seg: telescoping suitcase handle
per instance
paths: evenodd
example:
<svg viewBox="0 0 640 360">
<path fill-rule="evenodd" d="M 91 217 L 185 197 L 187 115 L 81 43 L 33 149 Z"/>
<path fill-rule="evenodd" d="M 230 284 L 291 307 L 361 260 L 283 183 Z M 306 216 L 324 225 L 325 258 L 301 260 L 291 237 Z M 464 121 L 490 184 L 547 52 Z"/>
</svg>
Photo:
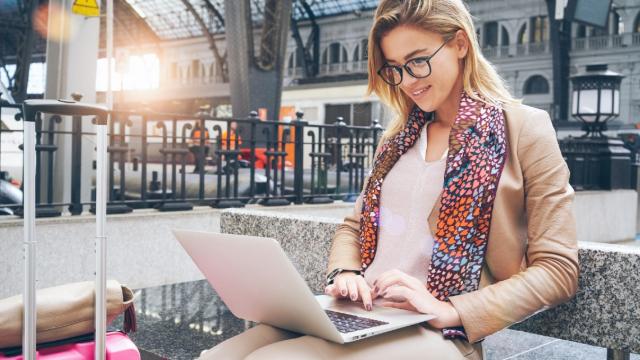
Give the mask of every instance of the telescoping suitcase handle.
<svg viewBox="0 0 640 360">
<path fill-rule="evenodd" d="M 35 125 L 37 113 L 44 113 L 73 116 L 97 116 L 97 135 L 96 204 L 96 280 L 95 319 L 95 359 L 103 360 L 105 356 L 106 328 L 106 238 L 105 234 L 106 216 L 107 188 L 107 124 L 109 112 L 107 108 L 103 106 L 64 100 L 27 100 L 23 103 L 24 133 L 24 175 L 23 183 L 24 193 L 23 198 L 24 206 L 24 244 L 25 270 L 23 326 L 23 358 L 27 360 L 36 360 L 36 317 L 35 266 L 36 262 L 35 217 L 35 142 L 36 136 Z"/>
</svg>

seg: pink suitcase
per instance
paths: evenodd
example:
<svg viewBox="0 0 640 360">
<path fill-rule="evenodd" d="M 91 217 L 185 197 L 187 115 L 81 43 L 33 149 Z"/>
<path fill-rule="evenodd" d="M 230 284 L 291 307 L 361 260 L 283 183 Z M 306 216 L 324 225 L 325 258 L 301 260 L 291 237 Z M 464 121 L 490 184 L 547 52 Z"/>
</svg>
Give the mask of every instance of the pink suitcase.
<svg viewBox="0 0 640 360">
<path fill-rule="evenodd" d="M 36 352 L 37 359 L 50 360 L 67 360 L 90 359 L 94 358 L 95 346 L 92 336 L 84 341 L 76 338 L 72 339 L 68 339 L 67 343 L 64 341 L 55 342 L 61 344 L 46 344 L 38 345 Z M 125 334 L 121 332 L 110 332 L 106 334 L 106 360 L 140 359 L 140 355 L 137 348 Z M 0 353 L 0 360 L 23 360 L 20 348 L 14 351 L 8 350 L 4 354 Z M 19 355 L 12 355 L 17 352 Z"/>
<path fill-rule="evenodd" d="M 139 351 L 133 342 L 122 332 L 106 332 L 106 238 L 105 233 L 107 193 L 107 133 L 108 109 L 102 106 L 77 103 L 72 101 L 50 100 L 26 100 L 23 105 L 24 135 L 24 177 L 23 181 L 24 195 L 24 242 L 25 272 L 23 336 L 22 348 L 12 349 L 18 352 L 12 355 L 8 352 L 0 350 L 0 359 L 24 359 L 28 360 L 43 359 L 70 360 L 82 359 L 135 360 L 140 359 Z M 43 113 L 73 116 L 96 116 L 97 140 L 96 191 L 96 272 L 95 333 L 53 343 L 36 345 L 35 269 L 36 253 L 35 222 L 35 141 L 36 137 L 35 126 L 37 113 Z"/>
</svg>

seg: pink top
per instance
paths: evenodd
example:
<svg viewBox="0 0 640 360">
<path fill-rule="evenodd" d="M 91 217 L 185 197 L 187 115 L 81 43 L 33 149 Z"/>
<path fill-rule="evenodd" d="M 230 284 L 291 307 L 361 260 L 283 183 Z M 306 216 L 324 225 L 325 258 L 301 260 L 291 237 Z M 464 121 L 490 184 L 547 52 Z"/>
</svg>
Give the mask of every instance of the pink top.
<svg viewBox="0 0 640 360">
<path fill-rule="evenodd" d="M 407 151 L 396 163 L 385 178 L 381 189 L 379 238 L 375 258 L 365 272 L 364 276 L 369 286 L 382 273 L 395 268 L 426 282 L 434 240 L 427 221 L 429 215 L 442 189 L 444 178 L 447 151 L 445 151 L 439 160 L 429 162 L 425 160 L 427 144 L 426 126 L 424 126 L 417 144 Z"/>
</svg>

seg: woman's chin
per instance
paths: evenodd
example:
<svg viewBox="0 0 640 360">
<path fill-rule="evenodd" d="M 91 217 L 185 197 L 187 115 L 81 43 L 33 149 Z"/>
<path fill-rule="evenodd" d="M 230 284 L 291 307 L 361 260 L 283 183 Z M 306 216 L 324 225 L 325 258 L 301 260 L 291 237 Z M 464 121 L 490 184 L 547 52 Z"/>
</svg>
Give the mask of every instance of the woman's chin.
<svg viewBox="0 0 640 360">
<path fill-rule="evenodd" d="M 432 101 L 426 100 L 422 100 L 420 101 L 415 101 L 415 103 L 422 111 L 427 112 L 431 112 L 435 110 L 435 106 L 433 105 Z"/>
</svg>

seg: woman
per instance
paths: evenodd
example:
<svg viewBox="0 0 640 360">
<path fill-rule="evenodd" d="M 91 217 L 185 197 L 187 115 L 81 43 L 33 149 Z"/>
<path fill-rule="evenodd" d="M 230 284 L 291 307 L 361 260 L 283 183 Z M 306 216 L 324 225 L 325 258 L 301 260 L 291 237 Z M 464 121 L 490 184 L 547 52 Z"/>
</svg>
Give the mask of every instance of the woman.
<svg viewBox="0 0 640 360">
<path fill-rule="evenodd" d="M 309 336 L 297 336 L 262 324 L 211 349 L 204 357 L 265 359 L 284 358 L 483 359 L 481 339 L 537 312 L 571 299 L 577 289 L 578 265 L 575 223 L 572 212 L 573 190 L 568 183 L 569 171 L 561 155 L 548 113 L 523 105 L 511 97 L 501 78 L 480 52 L 471 17 L 461 0 L 382 0 L 377 9 L 369 40 L 369 90 L 400 114 L 389 126 L 376 152 L 374 165 L 352 215 L 345 218 L 335 234 L 329 258 L 327 294 L 362 302 L 370 310 L 374 299 L 382 305 L 437 315 L 429 322 L 343 346 Z"/>
</svg>

